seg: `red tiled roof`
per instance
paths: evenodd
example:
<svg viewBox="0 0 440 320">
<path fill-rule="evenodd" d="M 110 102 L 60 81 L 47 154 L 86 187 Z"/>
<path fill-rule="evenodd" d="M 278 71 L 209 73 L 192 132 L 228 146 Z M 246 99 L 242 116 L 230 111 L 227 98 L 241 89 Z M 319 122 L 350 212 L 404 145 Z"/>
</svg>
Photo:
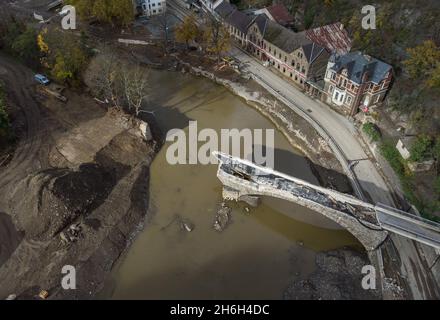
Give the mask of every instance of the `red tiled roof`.
<svg viewBox="0 0 440 320">
<path fill-rule="evenodd" d="M 275 4 L 271 6 L 266 8 L 267 10 L 270 14 L 276 21 L 277 22 L 284 25 L 292 23 L 294 20 L 292 16 L 290 14 L 287 9 L 283 4 L 279 3 L 280 4 Z"/>
<path fill-rule="evenodd" d="M 332 52 L 334 52 L 340 55 L 348 53 L 351 50 L 352 42 L 347 32 L 343 26 L 340 22 L 336 22 L 336 23 L 320 27 L 314 29 L 306 30 L 306 35 L 308 39 L 326 48 Z"/>
</svg>

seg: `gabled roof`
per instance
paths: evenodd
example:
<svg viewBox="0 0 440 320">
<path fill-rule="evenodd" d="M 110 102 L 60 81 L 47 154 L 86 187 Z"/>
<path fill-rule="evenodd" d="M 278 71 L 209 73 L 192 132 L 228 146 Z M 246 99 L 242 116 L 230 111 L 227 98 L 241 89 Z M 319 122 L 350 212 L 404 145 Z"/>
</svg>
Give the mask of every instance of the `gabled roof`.
<svg viewBox="0 0 440 320">
<path fill-rule="evenodd" d="M 311 41 L 307 39 L 304 32 L 296 33 L 286 28 L 271 20 L 267 20 L 265 31 L 263 35 L 263 38 L 287 53 L 290 53 L 302 46 L 310 43 Z"/>
<path fill-rule="evenodd" d="M 305 56 L 309 64 L 312 64 L 322 53 L 327 51 L 327 49 L 313 42 L 302 46 L 302 47 Z"/>
<path fill-rule="evenodd" d="M 266 9 L 276 22 L 277 22 L 283 25 L 291 24 L 294 20 L 294 19 L 290 14 L 287 9 L 282 3 L 278 3 L 268 7 Z"/>
<path fill-rule="evenodd" d="M 261 34 L 264 35 L 268 19 L 268 17 L 264 14 L 259 14 L 254 20 Z"/>
<path fill-rule="evenodd" d="M 222 1 L 214 10 L 218 15 L 224 19 L 237 9 L 227 1 Z"/>
<path fill-rule="evenodd" d="M 238 10 L 235 10 L 225 18 L 226 22 L 234 27 L 244 33 L 247 33 L 247 31 L 251 23 L 253 22 L 254 18 L 251 17 L 243 13 Z"/>
<path fill-rule="evenodd" d="M 336 23 L 308 30 L 305 31 L 307 38 L 334 53 L 341 55 L 345 54 L 349 52 L 352 46 L 352 42 L 347 32 L 343 26 L 340 22 L 336 22 Z"/>
<path fill-rule="evenodd" d="M 387 73 L 392 70 L 391 66 L 379 60 L 363 54 L 360 52 L 354 52 L 339 56 L 334 57 L 335 64 L 331 69 L 339 73 L 344 69 L 347 69 L 349 79 L 357 84 L 361 84 L 363 75 L 367 72 L 367 81 L 371 81 L 376 84 L 379 84 L 382 80 L 386 78 Z"/>
</svg>

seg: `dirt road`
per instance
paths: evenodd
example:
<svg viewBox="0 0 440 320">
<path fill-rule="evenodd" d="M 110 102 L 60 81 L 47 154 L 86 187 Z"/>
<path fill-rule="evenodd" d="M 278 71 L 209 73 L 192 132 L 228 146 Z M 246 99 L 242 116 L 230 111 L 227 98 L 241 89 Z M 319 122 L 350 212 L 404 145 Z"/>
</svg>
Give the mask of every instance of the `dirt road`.
<svg viewBox="0 0 440 320">
<path fill-rule="evenodd" d="M 0 66 L 3 71 L 0 75 L 0 79 L 6 84 L 5 89 L 8 95 L 8 100 L 12 102 L 15 107 L 19 109 L 19 121 L 24 121 L 23 132 L 20 133 L 19 142 L 18 146 L 11 161 L 6 168 L 0 168 L 0 208 L 2 208 L 4 199 L 1 195 L 7 194 L 8 186 L 21 179 L 28 173 L 41 168 L 41 164 L 39 155 L 41 150 L 42 143 L 45 133 L 45 129 L 41 126 L 42 116 L 38 104 L 32 94 L 35 85 L 32 71 L 10 58 L 0 53 Z"/>
</svg>

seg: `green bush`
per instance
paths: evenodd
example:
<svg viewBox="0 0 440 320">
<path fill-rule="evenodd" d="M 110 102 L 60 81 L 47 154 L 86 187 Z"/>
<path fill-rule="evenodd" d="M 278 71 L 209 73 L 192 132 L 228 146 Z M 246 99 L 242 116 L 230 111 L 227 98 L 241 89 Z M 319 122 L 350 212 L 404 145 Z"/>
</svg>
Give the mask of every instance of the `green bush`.
<svg viewBox="0 0 440 320">
<path fill-rule="evenodd" d="M 379 129 L 372 123 L 368 122 L 364 124 L 362 128 L 363 132 L 373 141 L 376 142 L 380 140 L 381 136 Z"/>
<path fill-rule="evenodd" d="M 433 142 L 432 138 L 426 135 L 420 135 L 416 140 L 412 146 L 410 150 L 411 156 L 410 155 L 410 160 L 415 162 L 424 160 L 432 154 Z"/>
<path fill-rule="evenodd" d="M 401 178 L 405 178 L 406 177 L 405 170 L 405 165 L 404 160 L 392 142 L 384 142 L 380 147 L 380 152 L 384 158 L 388 161 L 390 165 L 398 176 Z"/>
</svg>

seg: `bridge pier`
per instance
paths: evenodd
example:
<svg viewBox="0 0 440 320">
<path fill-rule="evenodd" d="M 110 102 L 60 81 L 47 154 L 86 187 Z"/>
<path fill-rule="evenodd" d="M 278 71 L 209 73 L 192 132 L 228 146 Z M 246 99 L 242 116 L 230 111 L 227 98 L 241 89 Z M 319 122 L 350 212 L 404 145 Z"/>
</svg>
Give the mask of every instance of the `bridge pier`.
<svg viewBox="0 0 440 320">
<path fill-rule="evenodd" d="M 224 185 L 223 190 L 223 197 L 225 200 L 244 201 L 252 206 L 257 206 L 261 196 L 269 196 L 295 202 L 301 205 L 321 214 L 334 221 L 349 232 L 360 241 L 367 251 L 372 251 L 378 248 L 385 240 L 388 234 L 387 231 L 381 230 L 373 226 L 369 225 L 357 218 L 346 214 L 342 214 L 338 211 L 328 207 L 325 207 L 319 204 L 308 201 L 304 199 L 280 192 L 275 190 L 271 191 L 265 190 L 264 192 L 250 191 L 252 190 L 247 191 L 246 188 L 232 188 L 234 187 Z"/>
<path fill-rule="evenodd" d="M 257 207 L 260 203 L 260 198 L 259 196 L 247 195 L 241 195 L 240 192 L 231 188 L 224 186 L 223 189 L 222 196 L 223 194 L 223 199 L 227 200 L 242 201 L 248 204 L 249 206 L 253 207 Z"/>
</svg>

